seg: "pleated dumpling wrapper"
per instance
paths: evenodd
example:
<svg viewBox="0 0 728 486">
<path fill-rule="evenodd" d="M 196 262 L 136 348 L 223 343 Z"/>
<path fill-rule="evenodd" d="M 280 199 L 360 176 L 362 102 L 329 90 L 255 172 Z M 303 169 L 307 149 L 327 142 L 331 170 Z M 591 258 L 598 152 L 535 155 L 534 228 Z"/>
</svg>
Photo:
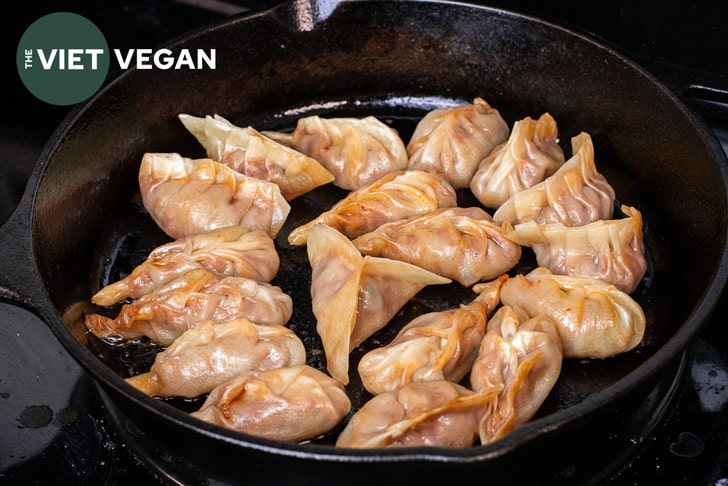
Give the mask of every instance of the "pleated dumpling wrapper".
<svg viewBox="0 0 728 486">
<path fill-rule="evenodd" d="M 308 231 L 313 225 L 321 223 L 331 226 L 350 238 L 354 238 L 360 235 L 371 231 L 385 223 L 412 216 L 430 213 L 439 208 L 457 206 L 457 196 L 455 190 L 441 175 L 415 170 L 390 172 L 372 183 L 348 194 L 345 198 L 339 201 L 332 207 L 312 220 L 293 229 L 287 239 L 292 246 L 306 244 Z"/>
<path fill-rule="evenodd" d="M 344 384 L 349 383 L 349 355 L 352 350 L 375 332 L 385 326 L 400 309 L 418 292 L 427 285 L 451 283 L 451 280 L 405 262 L 361 255 L 348 238 L 336 230 L 324 224 L 317 224 L 310 229 L 307 247 L 308 255 L 312 269 L 311 295 L 313 312 L 317 322 L 317 331 L 322 340 L 329 373 Z"/>
<path fill-rule="evenodd" d="M 318 187 L 334 180 L 334 175 L 314 159 L 302 153 L 265 136 L 253 128 L 237 126 L 219 115 L 200 117 L 180 113 L 179 118 L 183 124 L 205 149 L 209 158 L 222 163 L 243 174 L 277 184 L 284 198 L 289 201 Z"/>
<path fill-rule="evenodd" d="M 110 306 L 127 298 L 136 299 L 191 270 L 201 268 L 214 272 L 222 276 L 246 277 L 262 282 L 270 282 L 275 276 L 279 268 L 280 260 L 273 239 L 263 231 L 251 231 L 237 225 L 220 228 L 204 233 L 187 236 L 159 246 L 152 250 L 146 259 L 127 276 L 102 288 L 92 298 L 93 303 L 103 306 Z"/>
<path fill-rule="evenodd" d="M 643 339 L 646 328 L 646 316 L 640 305 L 630 296 L 613 285 L 598 279 L 551 274 L 547 268 L 539 267 L 524 275 L 516 275 L 503 284 L 501 295 L 503 304 L 516 308 L 530 317 L 547 316 L 554 320 L 560 335 L 565 358 L 605 358 L 634 349 Z"/>
<path fill-rule="evenodd" d="M 375 181 L 391 171 L 406 169 L 408 161 L 405 146 L 397 131 L 373 116 L 361 118 L 323 118 L 315 115 L 300 118 L 293 133 L 272 132 L 266 131 L 261 133 L 281 143 L 289 146 L 317 160 L 335 176 L 334 185 L 346 190 L 356 190 Z"/>
<path fill-rule="evenodd" d="M 537 120 L 527 117 L 514 123 L 511 133 L 507 141 L 500 145 L 487 157 L 481 161 L 470 185 L 471 191 L 485 207 L 497 208 L 513 195 L 543 181 L 547 177 L 554 173 L 565 161 L 564 154 L 558 143 L 558 128 L 556 122 L 550 114 L 545 113 Z"/>
<path fill-rule="evenodd" d="M 478 207 L 440 208 L 432 213 L 385 223 L 373 231 L 357 237 L 352 243 L 364 254 L 395 259 L 411 263 L 458 282 L 467 287 L 481 281 L 491 280 L 507 272 L 517 264 L 521 257 L 522 251 L 520 246 L 506 238 L 503 227 L 495 223 L 487 212 Z"/>
<path fill-rule="evenodd" d="M 520 315 L 509 306 L 501 306 L 489 322 L 470 375 L 471 389 L 478 391 L 498 385 L 504 386 L 494 406 L 488 407 L 480 422 L 479 433 L 482 444 L 488 444 L 503 437 L 532 418 L 548 396 L 560 375 L 563 356 L 561 342 L 555 322 L 548 316 L 529 317 Z"/>
<path fill-rule="evenodd" d="M 601 219 L 610 219 L 613 215 L 615 191 L 605 177 L 597 170 L 593 141 L 588 133 L 583 132 L 571 138 L 572 156 L 552 174 L 537 184 L 515 193 L 498 208 L 493 215 L 493 219 L 500 223 L 507 221 L 514 225 L 531 221 L 541 224 L 560 223 L 566 226 L 582 226 Z"/>
<path fill-rule="evenodd" d="M 208 158 L 190 159 L 175 153 L 147 153 L 143 156 L 139 172 L 139 185 L 144 207 L 163 231 L 173 239 L 206 232 L 218 228 L 234 225 L 238 225 L 251 230 L 263 230 L 274 239 L 290 213 L 290 206 L 282 195 L 278 185 L 242 174 L 225 165 Z"/>
<path fill-rule="evenodd" d="M 442 174 L 455 189 L 469 187 L 472 179 L 481 161 L 485 158 L 499 145 L 507 140 L 509 135 L 509 128 L 499 111 L 492 107 L 482 98 L 475 98 L 472 104 L 439 108 L 429 112 L 419 121 L 406 148 L 409 156 L 408 168 Z"/>
<path fill-rule="evenodd" d="M 319 370 L 307 365 L 298 365 L 259 371 L 244 372 L 217 386 L 209 395 L 202 407 L 190 416 L 233 430 L 268 439 L 291 442 L 314 438 L 333 429 L 351 411 L 351 403 L 341 383 Z"/>
<path fill-rule="evenodd" d="M 504 275 L 495 280 L 479 285 L 480 294 L 467 304 L 461 304 L 459 307 L 421 314 L 403 327 L 389 344 L 371 350 L 362 357 L 358 365 L 358 370 L 362 384 L 369 393 L 376 395 L 400 388 L 410 382 L 448 380 L 457 383 L 470 371 L 485 333 L 489 316 L 499 304 L 501 284 L 509 277 Z"/>
<path fill-rule="evenodd" d="M 184 332 L 168 347 L 157 354 L 149 371 L 126 379 L 128 383 L 150 396 L 194 398 L 210 392 L 221 383 L 245 371 L 256 371 L 305 364 L 306 351 L 302 341 L 290 328 L 280 325 L 257 325 L 243 317 L 224 322 L 208 320 Z"/>
</svg>

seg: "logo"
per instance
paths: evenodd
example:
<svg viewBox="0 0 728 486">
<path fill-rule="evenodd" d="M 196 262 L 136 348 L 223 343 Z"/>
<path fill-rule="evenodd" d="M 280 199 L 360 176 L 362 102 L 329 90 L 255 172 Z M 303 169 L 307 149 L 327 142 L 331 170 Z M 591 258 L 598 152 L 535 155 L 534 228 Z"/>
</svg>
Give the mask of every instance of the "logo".
<svg viewBox="0 0 728 486">
<path fill-rule="evenodd" d="M 108 44 L 103 34 L 94 24 L 84 17 L 73 13 L 58 12 L 41 17 L 29 26 L 20 40 L 17 51 L 16 62 L 19 75 L 26 88 L 35 96 L 41 100 L 53 105 L 71 105 L 85 100 L 94 94 L 104 82 L 109 70 L 110 56 Z"/>
<path fill-rule="evenodd" d="M 84 101 L 96 93 L 105 82 L 111 61 L 115 60 L 122 70 L 133 68 L 140 69 L 179 70 L 216 69 L 216 49 L 191 51 L 187 48 L 174 51 L 167 49 L 131 49 L 125 52 L 115 48 L 112 56 L 107 42 L 102 32 L 91 21 L 80 15 L 67 12 L 56 12 L 40 18 L 30 25 L 21 38 L 17 49 L 16 64 L 19 75 L 26 88 L 40 100 L 56 105 L 71 105 Z"/>
</svg>

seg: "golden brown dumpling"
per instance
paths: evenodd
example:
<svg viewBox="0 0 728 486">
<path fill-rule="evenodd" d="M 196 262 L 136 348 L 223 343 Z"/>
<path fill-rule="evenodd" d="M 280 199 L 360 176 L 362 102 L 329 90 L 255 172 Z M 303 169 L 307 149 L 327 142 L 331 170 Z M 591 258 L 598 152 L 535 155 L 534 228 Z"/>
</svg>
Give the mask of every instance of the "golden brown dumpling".
<svg viewBox="0 0 728 486">
<path fill-rule="evenodd" d="M 256 371 L 305 364 L 306 360 L 306 350 L 300 338 L 289 328 L 279 325 L 257 325 L 246 319 L 240 318 L 225 322 L 205 321 L 194 327 L 185 331 L 168 347 L 157 354 L 149 371 L 127 379 L 128 383 L 150 396 L 193 398 L 210 392 L 218 385 L 244 371 Z"/>
<path fill-rule="evenodd" d="M 556 323 L 562 345 L 564 358 L 605 358 L 634 349 L 643 340 L 646 324 L 646 317 L 640 305 L 626 293 L 599 279 L 555 275 L 545 268 L 537 268 L 526 275 L 517 275 L 504 283 L 501 290 L 501 299 L 504 305 L 510 306 L 529 317 L 548 316 Z"/>
<path fill-rule="evenodd" d="M 426 214 L 443 207 L 455 207 L 457 203 L 456 193 L 450 184 L 445 181 L 442 176 L 420 171 L 392 171 L 376 181 L 349 194 L 331 208 L 309 222 L 294 229 L 288 236 L 288 242 L 293 245 L 301 245 L 306 243 L 308 230 L 316 224 L 323 223 L 339 231 L 351 239 L 373 230 L 384 223 L 416 215 Z"/>
<path fill-rule="evenodd" d="M 480 423 L 479 432 L 481 443 L 488 444 L 503 437 L 533 417 L 549 394 L 560 374 L 562 362 L 562 348 L 556 324 L 547 315 L 531 318 L 520 316 L 509 306 L 502 306 L 491 318 L 470 375 L 470 385 L 475 392 L 501 385 L 503 389 L 494 403 L 487 408 Z"/>
<path fill-rule="evenodd" d="M 373 257 L 362 257 L 348 238 L 329 226 L 319 224 L 311 227 L 307 249 L 312 271 L 311 295 L 313 312 L 317 321 L 317 331 L 322 341 L 329 373 L 344 384 L 349 383 L 349 352 L 378 330 L 385 326 L 407 301 L 427 285 L 449 283 L 450 280 L 405 262 Z"/>
<path fill-rule="evenodd" d="M 190 235 L 160 246 L 151 251 L 146 260 L 135 268 L 128 276 L 101 289 L 92 298 L 92 302 L 98 305 L 109 306 L 127 298 L 136 299 L 169 281 L 193 269 L 200 268 L 206 269 L 223 276 L 234 276 L 251 278 L 258 281 L 268 282 L 274 278 L 278 270 L 280 262 L 273 239 L 264 231 L 251 231 L 239 226 L 230 226 L 213 230 L 202 234 Z"/>
<path fill-rule="evenodd" d="M 497 208 L 515 194 L 539 183 L 559 169 L 565 160 L 563 151 L 558 144 L 558 130 L 557 123 L 550 114 L 546 113 L 536 120 L 527 117 L 514 123 L 508 140 L 497 147 L 491 154 L 481 161 L 470 183 L 471 190 L 478 200 L 486 207 Z"/>
<path fill-rule="evenodd" d="M 474 99 L 473 103 L 460 106 L 440 108 L 427 113 L 418 123 L 406 148 L 409 157 L 408 168 L 442 174 L 455 189 L 468 187 L 481 161 L 485 158 L 499 145 L 507 140 L 509 133 L 509 128 L 499 112 L 493 108 L 483 99 L 478 97 Z"/>
<path fill-rule="evenodd" d="M 492 217 L 497 222 L 509 221 L 513 225 L 530 221 L 534 221 L 540 224 L 561 223 L 567 226 L 581 226 L 602 219 L 610 219 L 613 214 L 615 195 L 614 189 L 596 167 L 593 143 L 589 134 L 581 133 L 571 139 L 573 155 L 554 173 L 538 184 L 514 194 L 499 207 Z"/>
<path fill-rule="evenodd" d="M 383 224 L 373 231 L 357 237 L 352 243 L 364 254 L 400 260 L 419 266 L 439 275 L 455 280 L 465 286 L 470 286 L 479 281 L 494 279 L 514 267 L 521 257 L 521 247 L 507 238 L 501 226 L 494 223 L 490 215 L 480 208 L 474 207 L 465 208 L 458 207 L 438 209 L 431 214 L 416 216 Z"/>
<path fill-rule="evenodd" d="M 211 159 L 189 159 L 174 153 L 145 153 L 139 171 L 139 185 L 144 207 L 163 231 L 173 239 L 203 233 L 217 228 L 238 225 L 250 230 L 262 230 L 274 238 L 290 212 L 290 206 L 282 195 L 278 185 L 242 174 Z"/>
<path fill-rule="evenodd" d="M 334 185 L 347 190 L 356 190 L 375 181 L 391 171 L 406 169 L 408 160 L 407 152 L 398 132 L 373 116 L 361 118 L 324 118 L 317 116 L 307 116 L 298 120 L 295 130 L 291 133 L 272 132 L 266 131 L 262 133 L 317 160 L 335 176 Z"/>
<path fill-rule="evenodd" d="M 614 285 L 624 292 L 632 293 L 641 281 L 647 268 L 643 238 L 641 213 L 637 209 L 622 205 L 622 211 L 627 217 L 610 220 L 600 220 L 583 226 L 569 227 L 559 223 L 540 225 L 533 221 L 516 225 L 513 230 L 506 232 L 506 236 L 518 244 L 531 247 L 535 253 L 538 264 L 556 274 L 596 278 Z"/>
<path fill-rule="evenodd" d="M 292 299 L 277 286 L 241 277 L 222 277 L 203 269 L 194 269 L 168 282 L 157 289 L 144 295 L 140 299 L 124 305 L 115 319 L 98 314 L 90 314 L 85 317 L 85 325 L 96 337 L 103 338 L 115 336 L 130 339 L 138 339 L 145 336 L 160 345 L 169 345 L 186 330 L 208 319 L 223 321 L 244 317 L 258 324 L 269 325 L 285 325 L 292 315 Z"/>
<path fill-rule="evenodd" d="M 245 372 L 217 386 L 210 394 L 200 409 L 190 414 L 204 421 L 247 434 L 279 441 L 293 442 L 316 437 L 331 430 L 350 412 L 351 404 L 341 383 L 309 365 L 299 365 L 256 372 Z"/>
<path fill-rule="evenodd" d="M 363 405 L 352 417 L 337 439 L 336 447 L 361 449 L 428 446 L 435 447 L 463 448 L 472 446 L 478 435 L 478 424 L 485 409 L 493 403 L 502 387 L 497 386 L 478 392 L 474 392 L 460 385 L 444 380 L 409 383 L 401 388 L 375 396 Z"/>
<path fill-rule="evenodd" d="M 488 317 L 499 303 L 500 288 L 507 275 L 480 287 L 482 291 L 470 304 L 463 304 L 459 308 L 427 313 L 419 316 L 403 327 L 394 339 L 387 345 L 373 349 L 363 356 L 358 365 L 358 370 L 362 384 L 366 390 L 375 395 L 394 390 L 411 382 L 445 380 L 458 382 L 470 371 L 481 341 L 485 333 Z"/>
<path fill-rule="evenodd" d="M 180 113 L 179 118 L 187 129 L 200 143 L 205 149 L 209 158 L 222 163 L 243 174 L 277 184 L 280 188 L 283 197 L 289 201 L 320 186 L 333 181 L 335 177 L 316 160 L 288 147 L 268 138 L 251 127 L 238 127 L 219 115 L 198 117 Z"/>
</svg>

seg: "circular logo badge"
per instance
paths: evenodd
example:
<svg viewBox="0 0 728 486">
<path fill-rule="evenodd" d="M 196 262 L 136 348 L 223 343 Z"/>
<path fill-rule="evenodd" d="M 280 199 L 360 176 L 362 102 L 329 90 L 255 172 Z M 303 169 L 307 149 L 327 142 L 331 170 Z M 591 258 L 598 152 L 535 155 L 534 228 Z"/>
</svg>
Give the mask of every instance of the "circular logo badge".
<svg viewBox="0 0 728 486">
<path fill-rule="evenodd" d="M 110 56 L 108 45 L 104 35 L 91 21 L 77 14 L 65 12 L 56 12 L 40 18 L 30 25 L 21 38 L 18 46 L 16 59 L 17 69 L 23 83 L 32 94 L 41 100 L 54 105 L 71 105 L 85 100 L 97 92 L 105 80 L 109 70 Z"/>
</svg>

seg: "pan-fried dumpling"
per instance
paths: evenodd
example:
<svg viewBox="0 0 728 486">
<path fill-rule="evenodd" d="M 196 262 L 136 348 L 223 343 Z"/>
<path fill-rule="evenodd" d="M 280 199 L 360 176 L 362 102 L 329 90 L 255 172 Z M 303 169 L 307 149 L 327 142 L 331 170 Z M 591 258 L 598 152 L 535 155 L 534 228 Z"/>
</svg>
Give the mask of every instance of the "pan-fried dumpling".
<svg viewBox="0 0 728 486">
<path fill-rule="evenodd" d="M 139 174 L 139 185 L 144 206 L 154 220 L 165 233 L 174 239 L 206 232 L 216 228 L 237 225 L 253 230 L 262 230 L 274 238 L 290 212 L 290 206 L 283 197 L 278 185 L 245 175 L 211 159 L 189 159 L 174 153 L 147 153 L 143 156 Z"/>
<path fill-rule="evenodd" d="M 257 325 L 243 318 L 220 323 L 208 320 L 184 332 L 167 348 L 156 355 L 154 362 L 148 372 L 126 379 L 128 383 L 150 396 L 194 398 L 210 392 L 218 385 L 245 371 L 257 371 L 306 364 L 306 350 L 300 338 L 289 328 L 278 325 Z"/>
<path fill-rule="evenodd" d="M 400 260 L 419 266 L 439 275 L 455 280 L 467 287 L 481 280 L 491 280 L 505 273 L 516 265 L 521 256 L 521 247 L 505 237 L 502 227 L 494 223 L 491 216 L 481 208 L 475 207 L 463 208 L 441 208 L 432 213 L 408 218 L 383 224 L 373 231 L 357 237 L 352 243 L 364 254 Z"/>
<path fill-rule="evenodd" d="M 271 139 L 251 127 L 238 127 L 219 115 L 198 117 L 180 113 L 179 118 L 187 129 L 200 143 L 205 149 L 208 157 L 224 164 L 245 175 L 277 184 L 284 198 L 289 201 L 320 186 L 333 181 L 335 177 L 316 160 Z"/>
<path fill-rule="evenodd" d="M 615 191 L 604 176 L 598 172 L 595 163 L 593 142 L 589 134 L 583 132 L 571 139 L 573 155 L 554 173 L 541 182 L 529 188 L 514 194 L 497 209 L 493 216 L 496 222 L 508 221 L 513 225 L 529 221 L 534 221 L 540 224 L 561 223 L 567 226 L 581 226 L 602 219 L 610 219 L 613 213 L 615 197 Z"/>
<path fill-rule="evenodd" d="M 491 318 L 470 375 L 470 383 L 473 390 L 478 391 L 500 385 L 503 389 L 496 400 L 486 410 L 480 423 L 479 432 L 481 443 L 488 444 L 503 437 L 533 417 L 549 394 L 560 374 L 562 365 L 562 346 L 556 325 L 548 316 L 538 316 L 533 318 L 521 317 L 510 307 L 502 306 Z"/>
<path fill-rule="evenodd" d="M 600 220 L 583 226 L 571 227 L 558 223 L 542 225 L 532 221 L 516 225 L 513 230 L 507 232 L 506 236 L 521 245 L 532 247 L 539 265 L 547 268 L 556 274 L 596 278 L 601 279 L 614 285 L 624 292 L 632 293 L 641 281 L 647 268 L 643 238 L 641 213 L 637 209 L 623 205 L 621 210 L 627 217 L 610 220 Z"/>
<path fill-rule="evenodd" d="M 390 172 L 374 182 L 351 193 L 337 203 L 331 208 L 309 222 L 294 229 L 288 236 L 288 240 L 291 245 L 301 245 L 306 243 L 308 230 L 316 224 L 323 223 L 341 232 L 351 239 L 373 230 L 384 223 L 416 215 L 430 213 L 440 208 L 457 206 L 456 190 L 439 175 L 414 170 Z"/>
<path fill-rule="evenodd" d="M 129 339 L 138 339 L 145 336 L 159 345 L 169 345 L 185 331 L 208 319 L 222 322 L 242 317 L 262 325 L 285 325 L 292 315 L 292 299 L 277 286 L 241 277 L 221 277 L 203 269 L 194 269 L 180 276 L 135 301 L 123 305 L 117 317 L 112 319 L 99 314 L 90 314 L 85 317 L 85 325 L 96 337 L 105 338 L 114 336 Z"/>
<path fill-rule="evenodd" d="M 224 276 L 246 277 L 263 282 L 269 282 L 274 278 L 278 270 L 280 261 L 273 239 L 264 231 L 251 231 L 239 226 L 230 226 L 213 230 L 206 233 L 184 237 L 158 247 L 151 251 L 146 260 L 135 268 L 130 275 L 99 290 L 92 298 L 92 302 L 98 305 L 109 306 L 127 298 L 136 299 L 180 275 L 197 268 L 203 268 Z"/>
<path fill-rule="evenodd" d="M 514 308 L 530 317 L 548 316 L 556 323 L 562 345 L 564 358 L 605 358 L 631 350 L 640 343 L 644 335 L 646 324 L 646 317 L 640 305 L 626 293 L 601 280 L 552 274 L 547 268 L 537 268 L 526 275 L 516 275 L 502 285 L 501 296 L 502 303 Z"/>
<path fill-rule="evenodd" d="M 341 383 L 309 365 L 299 365 L 256 372 L 245 372 L 217 386 L 210 394 L 200 409 L 190 414 L 204 421 L 244 433 L 274 440 L 292 442 L 316 437 L 333 429 L 351 410 L 351 403 Z"/>
<path fill-rule="evenodd" d="M 405 303 L 427 285 L 449 283 L 450 280 L 404 262 L 361 255 L 348 238 L 329 226 L 318 224 L 310 229 L 307 249 L 312 271 L 311 295 L 313 312 L 317 321 L 317 331 L 322 341 L 329 373 L 344 384 L 349 383 L 349 353 L 367 338 L 386 325 Z"/>
<path fill-rule="evenodd" d="M 410 382 L 446 380 L 454 382 L 458 382 L 470 371 L 481 341 L 486 331 L 487 318 L 499 303 L 500 288 L 507 275 L 487 284 L 480 294 L 468 305 L 463 304 L 459 308 L 427 313 L 419 316 L 403 327 L 394 339 L 387 345 L 373 349 L 364 355 L 357 366 L 362 384 L 367 391 L 376 395 L 400 388 Z"/>
<path fill-rule="evenodd" d="M 564 153 L 558 143 L 558 130 L 557 123 L 550 114 L 545 113 L 537 120 L 527 117 L 514 123 L 508 140 L 499 146 L 488 156 L 481 161 L 470 183 L 471 190 L 478 200 L 486 207 L 497 208 L 515 194 L 539 183 L 559 169 L 565 160 Z"/>
<path fill-rule="evenodd" d="M 442 174 L 455 189 L 468 187 L 481 161 L 485 158 L 499 145 L 507 140 L 509 133 L 508 126 L 498 111 L 490 106 L 483 98 L 474 98 L 473 104 L 435 109 L 426 114 L 418 123 L 406 148 L 409 157 L 408 168 Z"/>
<path fill-rule="evenodd" d="M 375 396 L 363 405 L 351 418 L 337 440 L 336 447 L 362 449 L 429 446 L 434 447 L 463 448 L 472 446 L 478 435 L 478 424 L 484 411 L 497 397 L 502 387 L 497 386 L 478 392 L 474 392 L 460 385 L 445 380 L 410 383 L 401 388 Z"/>
<path fill-rule="evenodd" d="M 317 160 L 335 176 L 334 185 L 347 190 L 356 190 L 375 181 L 393 170 L 404 170 L 407 166 L 408 158 L 404 143 L 399 136 L 398 132 L 373 116 L 361 118 L 322 118 L 318 116 L 307 116 L 298 120 L 295 130 L 291 133 L 263 131 L 263 134 L 281 143 L 289 146 Z"/>
</svg>

